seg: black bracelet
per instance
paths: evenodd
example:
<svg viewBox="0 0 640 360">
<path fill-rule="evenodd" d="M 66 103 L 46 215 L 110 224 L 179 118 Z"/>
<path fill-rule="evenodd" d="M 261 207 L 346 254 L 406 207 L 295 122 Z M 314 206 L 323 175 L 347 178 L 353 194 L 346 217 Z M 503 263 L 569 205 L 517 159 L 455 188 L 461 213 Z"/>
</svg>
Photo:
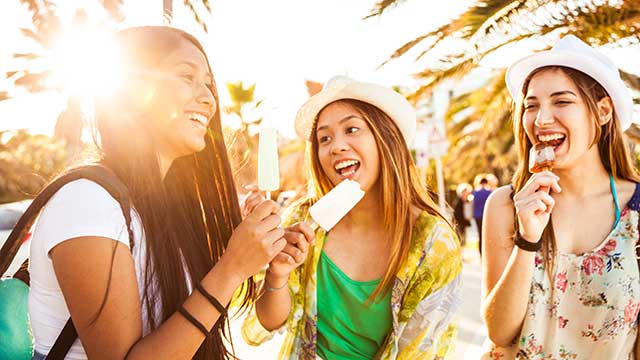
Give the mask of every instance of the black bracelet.
<svg viewBox="0 0 640 360">
<path fill-rule="evenodd" d="M 227 309 L 212 295 L 208 292 L 202 287 L 201 283 L 197 283 L 196 288 L 208 301 L 210 303 L 217 309 L 221 316 L 226 316 L 227 314 Z"/>
<path fill-rule="evenodd" d="M 179 313 L 183 315 L 186 319 L 203 333 L 207 339 L 210 335 L 210 333 L 206 328 L 206 327 L 192 316 L 184 307 L 185 306 L 181 306 L 178 310 Z"/>
<path fill-rule="evenodd" d="M 531 252 L 536 252 L 541 249 L 542 244 L 541 240 L 535 243 L 527 241 L 527 240 L 522 237 L 519 231 L 517 231 L 515 237 L 514 242 L 516 246 L 523 250 Z"/>
</svg>

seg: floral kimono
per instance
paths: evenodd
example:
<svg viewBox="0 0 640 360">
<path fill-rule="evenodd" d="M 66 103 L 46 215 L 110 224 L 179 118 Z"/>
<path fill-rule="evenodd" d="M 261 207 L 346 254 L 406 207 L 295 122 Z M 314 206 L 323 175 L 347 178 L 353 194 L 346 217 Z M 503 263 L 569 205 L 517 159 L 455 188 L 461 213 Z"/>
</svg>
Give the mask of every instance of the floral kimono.
<svg viewBox="0 0 640 360">
<path fill-rule="evenodd" d="M 442 219 L 422 211 L 413 228 L 410 248 L 407 258 L 396 275 L 391 294 L 392 327 L 377 355 L 378 359 L 439 359 L 450 358 L 455 350 L 453 344 L 456 334 L 456 328 L 451 322 L 453 315 L 459 307 L 462 263 L 459 242 L 453 230 Z M 316 359 L 317 320 L 316 275 L 318 262 L 326 234 L 321 228 L 317 230 L 315 244 L 310 251 L 306 262 L 290 274 L 289 288 L 292 299 L 292 310 L 287 321 L 279 331 L 287 331 L 278 359 Z M 242 334 L 246 342 L 252 345 L 257 345 L 271 338 L 271 334 L 260 325 L 254 310 L 243 324 Z M 294 207 L 285 218 L 285 226 L 309 219 L 308 212 L 300 207 Z"/>
</svg>

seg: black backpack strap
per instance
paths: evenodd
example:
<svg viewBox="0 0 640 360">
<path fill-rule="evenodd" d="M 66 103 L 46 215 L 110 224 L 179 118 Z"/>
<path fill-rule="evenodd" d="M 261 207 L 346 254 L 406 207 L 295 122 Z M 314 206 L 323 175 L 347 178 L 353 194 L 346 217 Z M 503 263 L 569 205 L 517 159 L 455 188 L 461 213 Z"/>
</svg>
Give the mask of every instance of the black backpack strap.
<svg viewBox="0 0 640 360">
<path fill-rule="evenodd" d="M 63 360 L 75 341 L 78 335 L 71 318 L 69 318 L 48 354 L 46 356 L 45 360 Z"/>
<path fill-rule="evenodd" d="M 98 165 L 88 165 L 69 170 L 52 182 L 41 191 L 18 221 L 13 230 L 0 250 L 0 275 L 6 271 L 15 257 L 21 245 L 41 210 L 55 193 L 67 183 L 81 179 L 88 179 L 100 185 L 120 204 L 125 220 L 129 239 L 130 249 L 134 250 L 133 233 L 131 225 L 131 203 L 127 188 L 112 171 L 105 167 Z M 46 359 L 63 359 L 77 337 L 77 332 L 70 317 L 65 325 Z M 25 269 L 23 264 L 22 274 Z"/>
</svg>

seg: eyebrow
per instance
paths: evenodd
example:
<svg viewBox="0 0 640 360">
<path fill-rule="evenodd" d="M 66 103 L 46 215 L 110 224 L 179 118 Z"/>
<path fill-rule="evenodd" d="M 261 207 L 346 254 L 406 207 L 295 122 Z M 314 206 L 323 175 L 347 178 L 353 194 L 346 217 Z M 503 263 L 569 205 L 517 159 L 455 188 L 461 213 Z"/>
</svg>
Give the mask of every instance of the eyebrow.
<svg viewBox="0 0 640 360">
<path fill-rule="evenodd" d="M 356 115 L 349 115 L 339 120 L 339 123 L 342 123 L 353 118 L 362 119 Z M 328 125 L 324 125 L 317 128 L 316 131 L 317 132 L 324 129 L 328 128 Z"/>
<path fill-rule="evenodd" d="M 183 64 L 188 66 L 192 68 L 193 70 L 197 70 L 198 69 L 198 65 L 190 61 L 181 61 L 177 63 L 176 66 L 183 65 Z M 204 75 L 212 79 L 213 79 L 213 75 L 209 72 L 208 72 Z"/>
<path fill-rule="evenodd" d="M 550 95 L 550 97 L 554 97 L 564 95 L 570 95 L 577 96 L 575 93 L 569 90 L 565 90 L 561 91 L 555 92 Z M 534 100 L 538 98 L 535 96 L 529 96 L 524 100 Z"/>
</svg>

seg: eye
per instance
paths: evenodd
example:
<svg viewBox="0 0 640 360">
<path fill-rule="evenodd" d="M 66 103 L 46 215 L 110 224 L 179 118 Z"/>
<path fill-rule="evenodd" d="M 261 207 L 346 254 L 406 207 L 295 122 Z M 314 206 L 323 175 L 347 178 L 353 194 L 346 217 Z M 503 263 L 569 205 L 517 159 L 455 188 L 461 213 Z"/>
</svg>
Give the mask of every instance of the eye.
<svg viewBox="0 0 640 360">
<path fill-rule="evenodd" d="M 190 83 L 194 81 L 194 76 L 192 74 L 186 73 L 184 73 L 179 75 L 180 78 Z"/>
<path fill-rule="evenodd" d="M 525 110 L 529 110 L 534 108 L 537 107 L 537 104 L 526 104 L 524 107 Z"/>
<path fill-rule="evenodd" d="M 564 100 L 560 100 L 555 103 L 559 105 L 565 105 L 573 103 L 571 102 L 573 101 Z"/>
<path fill-rule="evenodd" d="M 325 136 L 321 136 L 318 138 L 318 142 L 321 144 L 323 144 L 331 140 L 331 137 L 327 135 L 323 135 Z"/>
<path fill-rule="evenodd" d="M 345 133 L 350 134 L 358 132 L 360 129 L 357 127 L 355 127 L 351 126 L 346 129 Z"/>
</svg>

